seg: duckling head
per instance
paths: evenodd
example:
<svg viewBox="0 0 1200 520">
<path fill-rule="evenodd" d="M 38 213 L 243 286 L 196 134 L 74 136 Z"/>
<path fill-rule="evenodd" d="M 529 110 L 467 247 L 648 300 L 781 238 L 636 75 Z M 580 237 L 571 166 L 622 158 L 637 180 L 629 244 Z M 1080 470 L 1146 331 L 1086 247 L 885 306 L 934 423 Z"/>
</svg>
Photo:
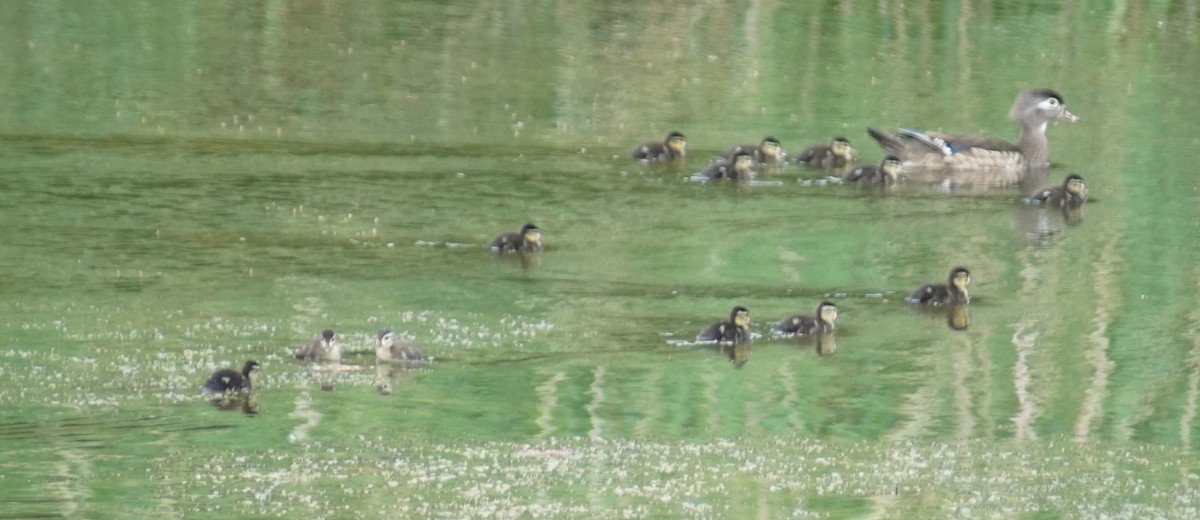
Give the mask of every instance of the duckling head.
<svg viewBox="0 0 1200 520">
<path fill-rule="evenodd" d="M 262 366 L 257 362 L 253 360 L 247 360 L 243 367 L 242 373 L 250 383 L 251 387 L 256 387 L 258 383 L 259 372 Z"/>
<path fill-rule="evenodd" d="M 738 178 L 743 178 L 748 176 L 754 165 L 754 158 L 749 153 L 743 152 L 739 152 L 735 156 L 733 165 Z"/>
<path fill-rule="evenodd" d="M 960 290 L 965 291 L 967 286 L 971 283 L 971 273 L 964 267 L 955 267 L 950 273 L 949 279 L 952 286 Z"/>
<path fill-rule="evenodd" d="M 852 149 L 850 142 L 847 138 L 839 136 L 834 138 L 831 143 L 830 148 L 831 150 L 836 156 L 848 159 L 850 158 Z"/>
<path fill-rule="evenodd" d="M 823 301 L 818 304 L 817 315 L 820 320 L 831 325 L 835 323 L 838 318 L 838 308 L 831 302 L 827 301 Z"/>
<path fill-rule="evenodd" d="M 1071 174 L 1066 177 L 1064 184 L 1065 191 L 1066 191 L 1077 196 L 1083 196 L 1086 192 L 1086 187 L 1083 178 L 1076 174 Z"/>
<path fill-rule="evenodd" d="M 760 145 L 760 149 L 765 157 L 768 157 L 778 159 L 783 153 L 782 147 L 780 141 L 772 136 L 765 136 Z"/>
<path fill-rule="evenodd" d="M 744 328 L 749 326 L 749 313 L 748 309 L 742 306 L 736 306 L 731 311 L 730 319 L 736 326 Z"/>
<path fill-rule="evenodd" d="M 328 347 L 334 342 L 335 334 L 334 330 L 327 329 L 322 331 L 321 335 L 323 344 Z"/>
<path fill-rule="evenodd" d="M 881 163 L 880 170 L 886 175 L 894 181 L 897 178 L 902 166 L 902 164 L 899 158 L 893 155 L 889 155 L 885 157 Z"/>
<path fill-rule="evenodd" d="M 685 154 L 686 146 L 686 140 L 685 135 L 677 131 L 669 133 L 665 141 L 666 146 L 674 153 L 681 156 Z"/>
<path fill-rule="evenodd" d="M 541 233 L 539 228 L 535 225 L 531 223 L 527 223 L 521 228 L 520 232 L 524 241 L 541 246 Z"/>
</svg>

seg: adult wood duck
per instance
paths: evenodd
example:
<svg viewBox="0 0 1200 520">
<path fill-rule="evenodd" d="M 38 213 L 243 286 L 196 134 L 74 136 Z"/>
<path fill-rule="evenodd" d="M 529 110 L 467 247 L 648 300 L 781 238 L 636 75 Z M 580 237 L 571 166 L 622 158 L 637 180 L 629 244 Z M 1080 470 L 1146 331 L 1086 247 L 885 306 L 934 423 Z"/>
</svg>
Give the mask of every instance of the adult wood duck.
<svg viewBox="0 0 1200 520">
<path fill-rule="evenodd" d="M 703 170 L 699 174 L 710 179 L 747 180 L 752 179 L 753 175 L 753 167 L 755 163 L 752 155 L 745 151 L 736 152 L 732 160 L 727 160 L 722 157 L 718 157 Z"/>
<path fill-rule="evenodd" d="M 1043 188 L 1027 199 L 1033 203 L 1072 209 L 1081 207 L 1086 201 L 1087 191 L 1082 177 L 1076 174 L 1070 174 L 1064 180 L 1062 186 Z"/>
<path fill-rule="evenodd" d="M 828 145 L 813 145 L 801 151 L 794 159 L 796 163 L 813 167 L 840 168 L 845 166 L 854 160 L 855 152 L 847 138 L 838 136 L 834 138 Z"/>
<path fill-rule="evenodd" d="M 342 355 L 340 344 L 336 341 L 334 330 L 326 329 L 319 335 L 297 348 L 294 354 L 295 359 L 310 361 L 331 361 L 336 362 L 340 361 Z"/>
<path fill-rule="evenodd" d="M 635 160 L 658 161 L 671 161 L 684 158 L 686 151 L 686 139 L 684 135 L 677 131 L 672 131 L 666 137 L 663 142 L 649 142 L 641 144 L 634 148 L 630 153 L 630 157 Z"/>
<path fill-rule="evenodd" d="M 869 165 L 861 165 L 853 168 L 846 173 L 843 177 L 843 181 L 848 182 L 859 182 L 883 186 L 894 184 L 901 169 L 901 162 L 896 156 L 888 155 L 881 162 L 879 166 Z"/>
<path fill-rule="evenodd" d="M 492 251 L 501 252 L 540 252 L 542 248 L 541 235 L 540 229 L 535 225 L 531 223 L 527 223 L 517 232 L 509 232 L 503 233 L 497 236 L 489 243 L 489 247 Z"/>
<path fill-rule="evenodd" d="M 925 284 L 913 290 L 905 299 L 911 303 L 928 304 L 965 304 L 969 302 L 969 296 L 967 288 L 971 281 L 970 271 L 963 267 L 955 267 L 950 272 L 948 278 L 948 284 Z"/>
<path fill-rule="evenodd" d="M 416 362 L 424 360 L 424 356 L 420 348 L 413 344 L 396 338 L 395 333 L 391 328 L 379 330 L 375 351 L 378 361 L 395 362 Z"/>
<path fill-rule="evenodd" d="M 905 168 L 940 170 L 996 170 L 1013 171 L 1044 167 L 1049 164 L 1049 148 L 1045 134 L 1048 123 L 1056 119 L 1076 123 L 1080 118 L 1067 110 L 1062 96 L 1052 89 L 1028 89 L 1018 94 L 1008 116 L 1020 125 L 1020 135 L 1015 143 L 989 137 L 973 136 L 960 136 L 902 128 L 897 136 L 870 127 L 866 130 L 887 152 L 900 158 Z"/>
<path fill-rule="evenodd" d="M 771 136 L 765 136 L 760 144 L 745 144 L 737 145 L 727 150 L 721 157 L 732 163 L 738 153 L 743 152 L 749 153 L 756 164 L 761 164 L 769 166 L 775 166 L 781 164 L 786 154 L 779 140 Z"/>
<path fill-rule="evenodd" d="M 830 301 L 821 301 L 817 306 L 814 315 L 798 314 L 784 318 L 775 325 L 773 330 L 778 333 L 803 335 L 828 333 L 834 331 L 839 309 Z"/>
<path fill-rule="evenodd" d="M 734 306 L 731 311 L 729 320 L 714 323 L 702 330 L 697 337 L 697 341 L 727 341 L 737 343 L 749 341 L 750 337 L 749 324 L 749 311 L 743 306 Z"/>
<path fill-rule="evenodd" d="M 248 360 L 244 364 L 240 373 L 230 368 L 221 369 L 213 372 L 201 387 L 202 392 L 208 394 L 220 394 L 224 393 L 250 391 L 257 383 L 257 378 L 260 365 L 256 361 Z"/>
</svg>

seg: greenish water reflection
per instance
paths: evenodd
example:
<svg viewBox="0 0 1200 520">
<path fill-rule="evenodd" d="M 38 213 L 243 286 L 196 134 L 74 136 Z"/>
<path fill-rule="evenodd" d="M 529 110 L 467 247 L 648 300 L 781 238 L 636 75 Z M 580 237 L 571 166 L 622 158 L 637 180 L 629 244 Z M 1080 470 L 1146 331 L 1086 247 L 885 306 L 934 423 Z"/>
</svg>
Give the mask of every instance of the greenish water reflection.
<svg viewBox="0 0 1200 520">
<path fill-rule="evenodd" d="M 1187 516 L 1196 508 L 1195 419 L 1200 374 L 1197 309 L 1195 124 L 1200 107 L 1183 87 L 1200 81 L 1195 1 L 1097 7 L 1085 2 L 844 2 L 805 9 L 789 3 L 624 3 L 207 2 L 160 4 L 21 2 L 0 3 L 0 225 L 7 230 L 0 274 L 0 516 L 747 517 Z M 820 172 L 791 168 L 754 186 L 686 182 L 684 178 L 728 146 L 774 134 L 790 151 L 846 134 L 867 163 L 880 158 L 864 127 L 921 126 L 1016 137 L 1004 115 L 1017 90 L 1034 85 L 1058 88 L 1082 123 L 1050 127 L 1054 183 L 1071 170 L 1085 175 L 1093 198 L 1079 221 L 1021 203 L 1017 187 L 963 193 L 910 184 L 883 192 L 824 182 Z M 817 356 L 814 341 L 758 337 L 740 369 L 713 347 L 689 342 L 700 328 L 745 304 L 758 331 L 827 297 L 842 314 L 833 355 Z M 211 370 L 252 358 L 264 364 L 259 413 L 222 412 L 206 405 L 196 389 Z M 966 331 L 950 330 L 946 315 L 910 309 L 901 296 L 961 263 L 975 273 Z M 338 330 L 355 371 L 321 372 L 292 362 L 289 349 L 327 326 Z M 377 374 L 370 345 L 384 326 L 418 342 L 436 361 L 410 371 Z M 483 246 L 492 236 L 530 221 L 542 226 L 548 246 L 534 266 L 490 255 Z M 673 129 L 686 131 L 692 148 L 684 168 L 630 163 L 628 149 Z"/>
</svg>

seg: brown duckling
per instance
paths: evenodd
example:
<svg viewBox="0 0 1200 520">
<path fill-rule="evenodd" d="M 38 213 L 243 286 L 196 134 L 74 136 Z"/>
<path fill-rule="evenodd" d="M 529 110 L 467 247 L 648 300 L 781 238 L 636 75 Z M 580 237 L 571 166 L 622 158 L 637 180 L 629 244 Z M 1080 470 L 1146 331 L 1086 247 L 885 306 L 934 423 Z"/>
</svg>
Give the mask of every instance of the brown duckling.
<svg viewBox="0 0 1200 520">
<path fill-rule="evenodd" d="M 297 348 L 294 354 L 295 359 L 310 361 L 331 361 L 338 362 L 341 358 L 341 349 L 340 344 L 336 341 L 334 330 L 326 329 L 319 335 Z"/>
<path fill-rule="evenodd" d="M 753 179 L 753 172 L 754 160 L 751 154 L 745 151 L 741 151 L 734 154 L 732 161 L 728 161 L 723 158 L 717 158 L 699 173 L 709 179 L 748 180 Z"/>
<path fill-rule="evenodd" d="M 1031 203 L 1043 204 L 1054 207 L 1062 207 L 1072 209 L 1081 207 L 1087 200 L 1087 190 L 1082 177 L 1072 173 L 1065 178 L 1061 186 L 1045 188 L 1039 191 L 1028 199 Z"/>
<path fill-rule="evenodd" d="M 934 170 L 995 170 L 1008 171 L 1046 167 L 1049 163 L 1049 148 L 1045 133 L 1049 122 L 1057 119 L 1075 123 L 1080 118 L 1067 110 L 1062 95 L 1051 89 L 1028 89 L 1018 94 L 1008 116 L 1021 127 L 1018 139 L 1015 143 L 989 137 L 952 135 L 901 128 L 897 136 L 870 127 L 866 130 L 888 153 L 899 157 L 906 168 L 910 167 Z"/>
<path fill-rule="evenodd" d="M 202 392 L 208 394 L 220 394 L 230 392 L 242 392 L 251 390 L 257 383 L 260 366 L 256 361 L 248 360 L 244 364 L 240 373 L 230 368 L 221 369 L 212 373 L 201 388 Z"/>
<path fill-rule="evenodd" d="M 771 136 L 765 136 L 760 144 L 743 144 L 734 146 L 721 155 L 724 159 L 732 163 L 739 152 L 745 152 L 750 154 L 755 164 L 761 164 L 769 166 L 774 166 L 782 163 L 786 153 L 783 149 L 779 140 Z"/>
<path fill-rule="evenodd" d="M 888 155 L 881 162 L 879 166 L 869 165 L 861 165 L 853 168 L 846 173 L 843 177 L 843 182 L 859 182 L 881 186 L 887 186 L 895 183 L 901 168 L 901 162 L 896 156 Z"/>
<path fill-rule="evenodd" d="M 911 292 L 905 299 L 911 303 L 928 304 L 950 304 L 955 305 L 969 303 L 969 295 L 966 287 L 971 283 L 971 274 L 965 267 L 955 267 L 950 272 L 948 278 L 948 284 L 928 284 L 920 286 Z"/>
<path fill-rule="evenodd" d="M 634 148 L 630 153 L 630 157 L 635 160 L 658 161 L 671 161 L 684 158 L 686 151 L 686 139 L 684 135 L 677 131 L 672 131 L 666 137 L 663 142 L 649 142 L 641 144 Z"/>
<path fill-rule="evenodd" d="M 697 337 L 697 341 L 726 341 L 738 343 L 748 341 L 750 337 L 749 324 L 749 311 L 745 307 L 736 306 L 731 309 L 729 321 L 716 322 L 702 330 Z"/>
<path fill-rule="evenodd" d="M 855 152 L 847 138 L 839 136 L 834 138 L 828 145 L 812 145 L 795 156 L 795 163 L 812 167 L 841 168 L 853 161 L 855 157 Z"/>
<path fill-rule="evenodd" d="M 773 330 L 778 333 L 802 335 L 830 333 L 835 329 L 835 323 L 838 317 L 838 309 L 834 304 L 828 301 L 822 301 L 817 305 L 814 315 L 797 314 L 784 318 L 775 325 Z"/>
<path fill-rule="evenodd" d="M 503 233 L 494 238 L 489 244 L 489 248 L 493 251 L 500 252 L 540 252 L 542 248 L 541 235 L 540 229 L 535 225 L 531 223 L 527 223 L 517 232 L 509 232 Z"/>
<path fill-rule="evenodd" d="M 425 358 L 420 348 L 413 344 L 406 341 L 397 339 L 394 331 L 388 327 L 378 332 L 375 352 L 378 360 L 388 362 L 412 362 L 423 361 Z"/>
</svg>

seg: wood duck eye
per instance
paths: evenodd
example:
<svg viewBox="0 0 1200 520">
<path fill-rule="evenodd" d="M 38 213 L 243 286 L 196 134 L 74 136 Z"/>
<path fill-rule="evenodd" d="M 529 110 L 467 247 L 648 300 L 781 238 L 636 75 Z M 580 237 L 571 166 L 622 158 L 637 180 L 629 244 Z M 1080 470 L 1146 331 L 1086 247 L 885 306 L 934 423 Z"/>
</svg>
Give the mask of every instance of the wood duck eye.
<svg viewBox="0 0 1200 520">
<path fill-rule="evenodd" d="M 1047 103 L 1051 106 L 1056 106 L 1060 103 L 1059 102 L 1056 98 L 1050 98 Z"/>
</svg>

